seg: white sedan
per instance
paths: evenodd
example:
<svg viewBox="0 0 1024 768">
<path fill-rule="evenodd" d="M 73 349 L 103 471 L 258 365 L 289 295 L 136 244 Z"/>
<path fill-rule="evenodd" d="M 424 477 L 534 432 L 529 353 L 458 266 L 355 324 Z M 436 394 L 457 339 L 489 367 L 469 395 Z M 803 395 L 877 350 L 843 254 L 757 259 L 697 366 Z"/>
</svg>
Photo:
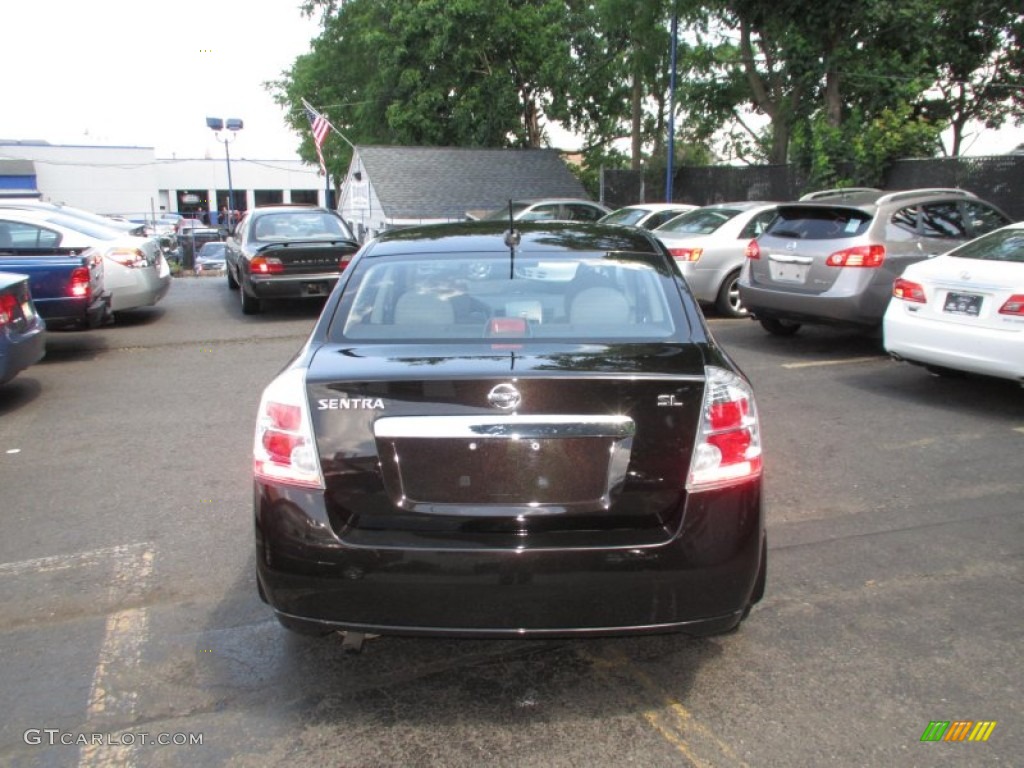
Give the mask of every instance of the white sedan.
<svg viewBox="0 0 1024 768">
<path fill-rule="evenodd" d="M 170 269 L 155 238 L 132 236 L 115 229 L 61 213 L 44 210 L 0 209 L 0 220 L 6 224 L 16 248 L 27 249 L 70 248 L 95 248 L 104 255 L 104 286 L 111 294 L 111 312 L 117 312 L 151 306 L 159 302 L 168 291 L 171 280 Z"/>
<path fill-rule="evenodd" d="M 941 375 L 966 372 L 1014 380 L 1024 385 L 1024 226 L 1023 222 L 999 229 L 934 258 L 909 266 L 893 284 L 893 294 L 883 321 L 884 347 L 894 358 L 925 366 L 929 371 Z"/>
</svg>

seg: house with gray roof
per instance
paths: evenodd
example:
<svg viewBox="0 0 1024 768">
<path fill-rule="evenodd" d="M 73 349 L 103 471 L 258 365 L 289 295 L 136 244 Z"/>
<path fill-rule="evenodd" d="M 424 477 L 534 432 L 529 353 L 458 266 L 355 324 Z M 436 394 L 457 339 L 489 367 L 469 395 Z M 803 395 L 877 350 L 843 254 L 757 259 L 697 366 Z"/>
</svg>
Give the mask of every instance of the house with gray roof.
<svg viewBox="0 0 1024 768">
<path fill-rule="evenodd" d="M 569 169 L 557 149 L 500 149 L 378 146 L 356 146 L 341 190 L 338 211 L 357 233 L 368 237 L 390 228 L 420 224 L 465 220 L 470 212 L 490 211 L 506 205 L 508 200 L 554 197 L 588 198 L 582 185 Z"/>
</svg>

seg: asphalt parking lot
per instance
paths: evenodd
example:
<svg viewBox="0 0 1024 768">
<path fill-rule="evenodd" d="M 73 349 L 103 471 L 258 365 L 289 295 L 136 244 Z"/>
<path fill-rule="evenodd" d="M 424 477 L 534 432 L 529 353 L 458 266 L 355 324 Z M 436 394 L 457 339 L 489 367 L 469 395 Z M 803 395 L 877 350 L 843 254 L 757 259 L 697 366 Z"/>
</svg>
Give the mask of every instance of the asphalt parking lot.
<svg viewBox="0 0 1024 768">
<path fill-rule="evenodd" d="M 737 633 L 701 640 L 675 636 L 564 641 L 496 641 L 377 638 L 359 656 L 344 652 L 339 639 L 310 640 L 285 633 L 255 596 L 249 470 L 252 424 L 261 389 L 297 350 L 316 317 L 316 306 L 285 304 L 246 318 L 220 278 L 180 278 L 160 306 L 98 331 L 51 333 L 46 359 L 0 390 L 0 706 L 0 764 L 15 766 L 256 766 L 283 765 L 380 766 L 852 766 L 1019 765 L 1024 752 L 1021 671 L 1024 390 L 1012 383 L 974 378 L 945 380 L 885 358 L 878 341 L 829 329 L 804 328 L 795 338 L 772 338 L 751 321 L 710 318 L 713 332 L 755 384 L 764 432 L 770 557 L 767 596 Z M 995 723 L 986 741 L 921 741 L 932 722 Z"/>
</svg>

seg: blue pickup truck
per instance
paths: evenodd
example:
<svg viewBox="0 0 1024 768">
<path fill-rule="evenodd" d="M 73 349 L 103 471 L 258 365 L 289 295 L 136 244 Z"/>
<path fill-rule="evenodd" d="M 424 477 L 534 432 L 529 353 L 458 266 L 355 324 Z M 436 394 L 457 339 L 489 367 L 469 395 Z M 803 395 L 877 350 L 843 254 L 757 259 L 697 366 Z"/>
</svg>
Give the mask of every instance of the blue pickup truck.
<svg viewBox="0 0 1024 768">
<path fill-rule="evenodd" d="M 0 272 L 6 272 L 27 275 L 35 308 L 51 329 L 65 327 L 94 328 L 106 322 L 110 316 L 110 293 L 103 288 L 103 256 L 92 248 L 16 248 L 5 242 L 0 230 Z"/>
</svg>

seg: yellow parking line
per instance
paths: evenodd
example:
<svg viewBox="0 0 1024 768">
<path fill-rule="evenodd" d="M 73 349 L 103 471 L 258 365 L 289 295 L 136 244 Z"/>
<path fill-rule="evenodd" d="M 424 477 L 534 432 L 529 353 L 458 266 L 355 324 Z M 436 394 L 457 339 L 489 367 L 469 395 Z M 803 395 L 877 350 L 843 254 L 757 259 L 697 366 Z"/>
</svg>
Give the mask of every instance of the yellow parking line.
<svg viewBox="0 0 1024 768">
<path fill-rule="evenodd" d="M 879 361 L 890 359 L 886 356 L 880 355 L 834 360 L 815 361 L 783 364 L 781 367 L 788 369 L 796 369 L 837 365 L 854 364 Z"/>
<path fill-rule="evenodd" d="M 613 652 L 603 657 L 582 653 L 583 657 L 593 665 L 594 670 L 608 681 L 619 684 L 622 680 L 614 680 L 611 673 L 617 673 L 642 688 L 646 695 L 642 696 L 634 694 L 629 697 L 639 706 L 643 706 L 649 697 L 661 703 L 659 707 L 643 709 L 642 716 L 665 740 L 671 744 L 696 768 L 750 767 L 732 749 L 729 745 L 704 725 L 698 722 L 691 711 L 680 701 L 664 691 L 655 680 L 638 668 L 622 652 Z"/>
</svg>

